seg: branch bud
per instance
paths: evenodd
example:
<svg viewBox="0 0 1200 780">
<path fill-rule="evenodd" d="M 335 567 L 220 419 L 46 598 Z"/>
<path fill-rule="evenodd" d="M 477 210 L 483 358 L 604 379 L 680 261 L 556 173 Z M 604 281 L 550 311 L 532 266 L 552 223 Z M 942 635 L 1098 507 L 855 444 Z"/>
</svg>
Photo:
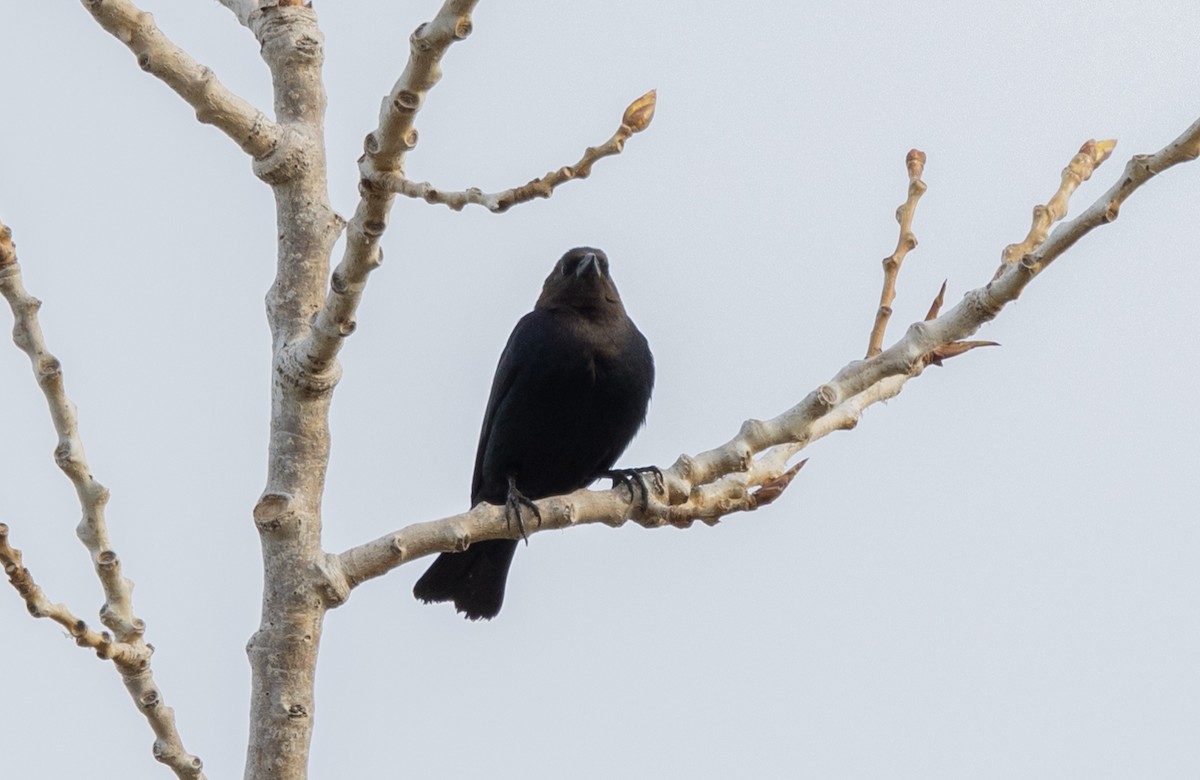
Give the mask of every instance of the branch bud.
<svg viewBox="0 0 1200 780">
<path fill-rule="evenodd" d="M 1107 139 L 1099 141 L 1090 140 L 1081 147 L 1080 152 L 1087 154 L 1091 157 L 1095 165 L 1099 165 L 1109 158 L 1117 143 L 1117 139 Z"/>
<path fill-rule="evenodd" d="M 635 133 L 640 132 L 648 127 L 653 118 L 656 105 L 656 90 L 652 89 L 637 99 L 628 106 L 623 116 L 622 123 Z"/>
</svg>

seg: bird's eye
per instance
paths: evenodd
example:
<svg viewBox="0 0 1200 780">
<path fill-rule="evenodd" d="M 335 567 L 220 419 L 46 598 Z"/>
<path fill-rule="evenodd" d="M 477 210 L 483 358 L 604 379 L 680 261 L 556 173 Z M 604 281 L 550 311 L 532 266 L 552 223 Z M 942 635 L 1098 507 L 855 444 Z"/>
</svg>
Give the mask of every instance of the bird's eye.
<svg viewBox="0 0 1200 780">
<path fill-rule="evenodd" d="M 572 274 L 579 261 L 578 258 L 565 258 L 561 264 L 561 275 L 564 277 L 568 276 Z"/>
</svg>

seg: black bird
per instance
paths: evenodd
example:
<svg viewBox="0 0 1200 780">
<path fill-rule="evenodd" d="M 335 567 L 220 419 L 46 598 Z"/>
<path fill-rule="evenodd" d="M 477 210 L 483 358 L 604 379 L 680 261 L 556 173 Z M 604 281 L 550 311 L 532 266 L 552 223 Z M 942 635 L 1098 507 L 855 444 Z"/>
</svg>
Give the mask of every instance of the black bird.
<svg viewBox="0 0 1200 780">
<path fill-rule="evenodd" d="M 629 318 L 610 275 L 607 256 L 597 248 L 579 247 L 566 252 L 546 279 L 534 309 L 516 324 L 497 366 L 482 425 L 471 490 L 472 507 L 482 501 L 506 505 L 506 515 L 525 532 L 520 512 L 531 500 L 572 492 L 605 475 L 630 484 L 626 474 L 609 471 L 644 421 L 654 381 L 653 358 L 646 339 Z M 414 595 L 425 603 L 451 601 L 468 619 L 493 618 L 502 606 L 507 574 L 518 543 L 514 540 L 489 540 L 473 543 L 463 552 L 441 554 L 414 586 Z"/>
</svg>

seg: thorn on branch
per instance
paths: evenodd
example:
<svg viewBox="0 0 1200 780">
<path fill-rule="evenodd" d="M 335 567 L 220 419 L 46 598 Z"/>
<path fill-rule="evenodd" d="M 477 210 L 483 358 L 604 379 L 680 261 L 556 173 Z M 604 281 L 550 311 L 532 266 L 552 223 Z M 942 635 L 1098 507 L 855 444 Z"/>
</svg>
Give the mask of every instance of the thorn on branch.
<svg viewBox="0 0 1200 780">
<path fill-rule="evenodd" d="M 936 297 L 932 303 L 925 317 L 925 321 L 930 321 L 936 318 L 940 312 L 941 308 L 944 303 L 944 298 L 947 287 L 947 281 L 944 280 Z"/>
<path fill-rule="evenodd" d="M 756 507 L 766 506 L 776 500 L 786 489 L 798 473 L 808 461 L 807 457 L 796 464 L 783 474 L 765 483 L 754 492 L 751 496 Z"/>
<path fill-rule="evenodd" d="M 963 354 L 976 348 L 990 346 L 1000 346 L 998 342 L 986 341 L 956 341 L 938 347 L 926 354 L 923 359 L 926 365 L 942 366 L 944 360 Z"/>
</svg>

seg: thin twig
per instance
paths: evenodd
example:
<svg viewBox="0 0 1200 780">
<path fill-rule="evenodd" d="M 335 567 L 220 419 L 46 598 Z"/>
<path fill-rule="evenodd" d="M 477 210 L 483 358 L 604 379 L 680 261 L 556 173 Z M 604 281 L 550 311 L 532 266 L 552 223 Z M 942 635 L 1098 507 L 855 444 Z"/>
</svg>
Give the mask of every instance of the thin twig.
<svg viewBox="0 0 1200 780">
<path fill-rule="evenodd" d="M 481 205 L 493 213 L 503 213 L 513 206 L 539 198 L 550 198 L 556 187 L 568 181 L 587 178 L 595 162 L 605 157 L 616 155 L 622 151 L 625 143 L 632 135 L 645 129 L 652 120 L 656 101 L 656 90 L 651 90 L 634 101 L 625 111 L 620 127 L 607 141 L 598 146 L 587 148 L 578 162 L 571 166 L 561 167 L 523 185 L 494 193 L 485 193 L 476 187 L 461 191 L 443 191 L 426 182 L 412 182 L 400 172 L 380 174 L 378 184 L 388 191 L 446 206 L 457 212 L 469 204 Z"/>
<path fill-rule="evenodd" d="M 46 346 L 37 315 L 41 303 L 25 290 L 10 228 L 0 223 L 0 293 L 9 302 L 14 318 L 13 340 L 30 358 L 36 380 L 45 395 L 59 442 L 55 450 L 55 461 L 74 485 L 84 514 L 75 532 L 90 553 L 106 599 L 100 611 L 100 621 L 115 635 L 115 646 L 101 653 L 100 646 L 113 640 L 90 635 L 85 625 L 59 605 L 50 604 L 21 565 L 19 553 L 8 546 L 5 526 L 0 556 L 11 581 L 32 609 L 45 610 L 45 615 L 67 626 L 76 640 L 113 660 L 125 685 L 157 736 L 153 749 L 155 758 L 170 767 L 180 779 L 203 780 L 201 760 L 185 751 L 175 725 L 173 709 L 164 705 L 150 668 L 151 648 L 144 641 L 145 623 L 134 615 L 132 605 L 132 582 L 121 574 L 120 562 L 110 544 L 104 511 L 109 495 L 108 490 L 92 477 L 79 432 L 75 407 L 65 393 L 61 365 Z"/>
<path fill-rule="evenodd" d="M 917 246 L 917 240 L 911 228 L 916 206 L 927 187 L 921 178 L 927 157 L 921 150 L 911 149 L 906 156 L 906 164 L 909 180 L 906 201 L 896 210 L 896 219 L 899 224 L 899 236 L 894 252 L 882 261 L 884 272 L 884 282 L 873 328 L 870 335 L 866 357 L 870 358 L 881 353 L 887 325 L 892 314 L 892 304 L 895 298 L 897 277 L 903 261 L 908 252 Z"/>
<path fill-rule="evenodd" d="M 1031 228 L 1025 239 L 1019 243 L 1007 245 L 1002 253 L 1002 264 L 996 273 L 997 278 L 1005 267 L 1016 263 L 1045 242 L 1051 225 L 1065 217 L 1069 198 L 1081 183 L 1089 179 L 1096 167 L 1109 158 L 1116 144 L 1115 140 L 1094 141 L 1090 140 L 1084 144 L 1062 172 L 1059 187 L 1048 202 L 1034 207 Z"/>
<path fill-rule="evenodd" d="M 12 547 L 9 541 L 9 527 L 0 522 L 0 564 L 12 585 L 24 600 L 30 614 L 36 618 L 49 618 L 66 629 L 78 646 L 93 649 L 101 659 L 112 660 L 122 668 L 140 668 L 149 663 L 151 653 L 145 643 L 138 645 L 116 642 L 108 631 L 98 632 L 90 628 L 85 621 L 76 617 L 64 604 L 52 602 L 34 580 L 29 570 L 24 567 L 21 551 Z"/>
</svg>

